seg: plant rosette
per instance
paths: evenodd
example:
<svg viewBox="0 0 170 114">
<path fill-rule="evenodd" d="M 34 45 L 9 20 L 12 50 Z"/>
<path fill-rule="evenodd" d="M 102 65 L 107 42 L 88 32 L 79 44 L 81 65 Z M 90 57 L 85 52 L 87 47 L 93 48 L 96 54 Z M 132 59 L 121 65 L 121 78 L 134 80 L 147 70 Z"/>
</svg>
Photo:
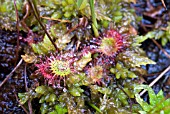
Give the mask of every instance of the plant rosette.
<svg viewBox="0 0 170 114">
<path fill-rule="evenodd" d="M 50 84 L 54 85 L 57 83 L 55 82 L 59 82 L 56 84 L 60 85 L 60 81 L 61 79 L 65 79 L 65 77 L 70 75 L 76 72 L 76 70 L 74 68 L 73 63 L 77 60 L 75 56 L 74 58 L 74 55 L 70 53 L 66 53 L 64 54 L 60 54 L 56 56 L 57 55 L 52 55 L 49 57 L 45 57 L 47 58 L 43 61 L 42 59 L 41 61 L 38 65 L 37 63 L 36 65 L 38 68 L 37 72 L 44 76 L 45 80 L 47 80 L 49 85 Z"/>
<path fill-rule="evenodd" d="M 94 47 L 93 52 L 97 52 L 102 54 L 99 55 L 99 58 L 103 58 L 103 63 L 109 63 L 107 64 L 113 63 L 116 56 L 118 54 L 124 50 L 125 50 L 125 49 L 128 45 L 127 38 L 124 37 L 119 33 L 115 30 L 113 29 L 109 29 L 111 30 L 107 30 L 103 35 L 103 36 L 97 38 L 93 38 L 91 41 L 93 44 L 94 42 Z"/>
</svg>

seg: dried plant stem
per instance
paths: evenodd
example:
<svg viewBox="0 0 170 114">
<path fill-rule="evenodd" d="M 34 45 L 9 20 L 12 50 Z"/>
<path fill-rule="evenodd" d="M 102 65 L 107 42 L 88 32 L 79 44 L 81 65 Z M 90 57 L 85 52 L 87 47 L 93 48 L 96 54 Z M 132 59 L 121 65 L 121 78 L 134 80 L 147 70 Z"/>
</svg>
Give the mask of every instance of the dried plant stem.
<svg viewBox="0 0 170 114">
<path fill-rule="evenodd" d="M 27 64 L 25 64 L 24 71 L 24 76 L 25 86 L 25 90 L 28 91 L 27 80 L 27 71 L 26 73 Z"/>
<path fill-rule="evenodd" d="M 16 57 L 15 66 L 16 64 L 18 59 L 19 47 L 19 19 L 18 12 L 16 4 L 16 0 L 14 0 L 14 5 L 16 18 L 17 21 L 16 22 L 17 36 L 17 46 L 16 53 Z"/>
<path fill-rule="evenodd" d="M 21 64 L 23 60 L 24 59 L 21 59 L 14 69 L 9 73 L 11 74 L 8 74 L 4 80 L 3 81 L 2 83 L 1 81 L 0 87 L 0 89 L 3 85 L 12 75 Z"/>
<path fill-rule="evenodd" d="M 170 71 L 170 64 L 158 77 L 149 84 L 149 87 L 151 87 L 161 78 L 162 78 L 163 75 L 169 71 Z M 143 90 L 140 94 L 141 97 L 146 91 L 147 90 Z"/>
<path fill-rule="evenodd" d="M 51 20 L 60 22 L 65 23 L 71 23 L 71 21 L 69 20 L 64 20 L 58 19 L 47 17 L 41 16 L 40 18 L 46 19 L 47 20 Z"/>
<path fill-rule="evenodd" d="M 164 0 L 161 0 L 162 3 L 165 9 L 167 9 L 166 5 L 165 4 Z"/>
<path fill-rule="evenodd" d="M 152 40 L 158 47 L 159 48 L 160 48 L 165 55 L 170 59 L 170 55 L 166 52 L 156 40 L 152 39 Z"/>
<path fill-rule="evenodd" d="M 29 113 L 25 108 L 19 101 L 17 96 L 15 92 L 14 94 L 15 96 L 17 101 L 18 101 L 19 104 L 25 112 L 26 114 L 30 114 Z"/>
<path fill-rule="evenodd" d="M 58 50 L 58 49 L 55 43 L 52 39 L 51 37 L 42 23 L 39 16 L 38 11 L 35 4 L 34 4 L 32 0 L 27 0 L 30 6 L 33 11 L 33 13 L 35 17 L 44 31 L 45 33 L 48 37 L 51 42 L 52 43 L 56 50 Z"/>
</svg>

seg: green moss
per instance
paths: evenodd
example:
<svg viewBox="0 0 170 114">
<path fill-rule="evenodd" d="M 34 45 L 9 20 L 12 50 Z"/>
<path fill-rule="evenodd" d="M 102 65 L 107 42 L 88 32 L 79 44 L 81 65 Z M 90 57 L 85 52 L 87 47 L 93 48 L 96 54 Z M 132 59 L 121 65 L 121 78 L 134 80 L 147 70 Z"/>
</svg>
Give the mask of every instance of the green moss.
<svg viewBox="0 0 170 114">
<path fill-rule="evenodd" d="M 33 44 L 30 44 L 34 52 L 38 54 L 46 54 L 50 52 L 50 51 L 54 51 L 55 49 L 51 42 L 47 36 L 46 34 L 42 42 L 40 42 L 36 44 L 32 43 Z"/>
<path fill-rule="evenodd" d="M 115 74 L 116 78 L 116 79 L 120 79 L 121 77 L 121 79 L 130 78 L 136 78 L 137 77 L 133 72 L 129 70 L 125 67 L 124 68 L 123 64 L 119 63 L 117 63 L 115 67 L 116 68 L 111 68 L 110 71 L 111 73 Z"/>
<path fill-rule="evenodd" d="M 1 7 L 0 8 L 0 28 L 3 29 L 13 31 L 11 30 L 16 30 L 16 20 L 17 22 L 16 17 L 14 5 L 14 2 L 10 0 L 1 0 L 0 3 Z M 18 11 L 18 15 L 21 16 L 23 16 L 22 11 L 22 7 L 23 9 L 24 4 L 23 0 L 17 0 L 16 2 L 16 6 Z"/>
</svg>

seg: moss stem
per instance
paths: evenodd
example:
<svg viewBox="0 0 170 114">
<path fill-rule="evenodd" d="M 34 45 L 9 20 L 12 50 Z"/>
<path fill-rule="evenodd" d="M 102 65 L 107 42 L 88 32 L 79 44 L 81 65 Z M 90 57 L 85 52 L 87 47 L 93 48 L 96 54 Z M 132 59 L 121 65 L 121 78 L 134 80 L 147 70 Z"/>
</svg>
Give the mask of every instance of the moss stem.
<svg viewBox="0 0 170 114">
<path fill-rule="evenodd" d="M 97 111 L 97 112 L 102 113 L 100 109 L 93 104 L 89 102 L 88 103 L 89 105 Z"/>
</svg>

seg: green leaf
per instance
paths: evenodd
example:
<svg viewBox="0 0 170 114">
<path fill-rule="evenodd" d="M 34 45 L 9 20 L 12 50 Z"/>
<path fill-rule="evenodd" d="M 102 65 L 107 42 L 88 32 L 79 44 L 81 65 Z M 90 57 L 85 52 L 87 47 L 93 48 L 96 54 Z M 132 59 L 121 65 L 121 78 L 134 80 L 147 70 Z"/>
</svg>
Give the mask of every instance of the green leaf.
<svg viewBox="0 0 170 114">
<path fill-rule="evenodd" d="M 42 106 L 40 108 L 41 114 L 46 114 L 48 111 L 49 107 L 50 106 L 45 103 L 44 103 L 40 105 Z"/>
<path fill-rule="evenodd" d="M 132 51 L 126 51 L 118 55 L 117 59 L 120 60 L 122 60 L 124 63 L 125 64 L 128 66 L 135 67 L 140 67 L 141 65 L 152 64 L 157 64 L 155 62 L 144 56 L 142 56 Z"/>
<path fill-rule="evenodd" d="M 55 94 L 53 92 L 51 95 L 50 93 L 50 98 L 48 99 L 52 102 L 56 102 L 55 101 L 57 98 Z"/>
<path fill-rule="evenodd" d="M 26 93 L 18 93 L 18 97 L 19 97 L 21 105 L 22 104 L 24 104 L 28 101 L 29 97 Z"/>
<path fill-rule="evenodd" d="M 148 91 L 150 104 L 153 105 L 155 105 L 156 104 L 158 100 L 156 95 L 152 89 L 153 88 L 151 88 L 147 85 L 139 85 L 134 88 L 136 89 L 146 89 Z"/>
<path fill-rule="evenodd" d="M 148 90 L 149 98 L 150 105 L 154 105 L 153 106 L 157 103 L 158 99 L 157 99 L 156 95 L 152 89 L 153 88 L 148 87 L 147 90 Z"/>
<path fill-rule="evenodd" d="M 55 111 L 53 111 L 48 114 L 59 114 Z"/>
<path fill-rule="evenodd" d="M 101 13 L 102 12 L 97 12 L 96 10 L 95 14 L 96 12 L 96 18 L 99 20 L 106 20 L 104 21 L 108 20 L 106 21 L 112 21 L 112 19 L 108 17 L 108 16 Z"/>
<path fill-rule="evenodd" d="M 161 43 L 164 47 L 170 40 L 170 23 L 168 23 L 168 25 L 166 29 L 167 30 L 162 30 L 158 29 L 148 32 L 146 35 L 142 36 L 138 36 L 133 39 L 134 41 L 132 44 L 133 47 L 138 46 L 140 46 L 142 42 L 149 38 L 152 38 L 157 40 L 161 39 Z"/>
<path fill-rule="evenodd" d="M 149 37 L 152 38 L 156 39 L 156 40 L 161 38 L 165 33 L 164 31 L 158 30 L 160 31 L 156 30 L 157 31 L 153 31 L 155 32 L 155 36 L 153 37 Z"/>
<path fill-rule="evenodd" d="M 39 86 L 35 89 L 36 93 L 43 94 L 47 94 L 48 92 L 47 88 L 45 87 L 47 86 Z"/>
<path fill-rule="evenodd" d="M 85 91 L 79 87 L 70 87 L 69 90 L 70 94 L 72 94 L 74 96 L 81 96 L 81 93 Z"/>
<path fill-rule="evenodd" d="M 77 0 L 77 5 L 79 10 L 81 10 L 85 8 L 87 4 L 87 0 Z"/>
<path fill-rule="evenodd" d="M 135 47 L 136 46 L 140 46 L 141 44 L 141 43 L 150 38 L 154 38 L 156 35 L 158 31 L 151 31 L 146 34 L 147 35 L 141 36 L 137 36 L 134 38 L 134 42 L 136 42 L 131 45 Z M 160 38 L 160 35 L 157 35 L 157 38 L 159 36 Z"/>
<path fill-rule="evenodd" d="M 165 100 L 164 99 L 163 91 L 161 89 L 157 95 L 156 94 L 157 100 L 158 101 Z M 156 102 L 158 103 L 160 102 Z"/>
<path fill-rule="evenodd" d="M 134 38 L 134 42 L 136 42 L 132 44 L 133 47 L 138 46 L 140 46 L 142 42 L 146 40 L 147 39 L 149 39 L 147 37 L 143 36 L 137 36 Z"/>
<path fill-rule="evenodd" d="M 144 111 L 148 112 L 150 114 L 160 113 L 161 114 L 169 114 L 170 110 L 170 105 L 169 107 L 170 101 L 170 99 L 165 100 L 165 98 L 164 98 L 162 90 L 156 95 L 152 89 L 152 88 L 147 85 L 139 85 L 134 88 L 135 90 L 136 91 L 136 89 L 142 90 L 140 89 L 146 89 L 148 91 L 150 104 L 147 104 L 149 103 L 143 101 L 143 99 L 141 99 L 139 94 L 136 92 L 135 97 L 136 97 L 136 101 L 140 104 Z M 139 111 L 142 112 L 143 114 L 143 111 Z"/>
<path fill-rule="evenodd" d="M 111 94 L 111 90 L 108 88 L 104 87 L 100 87 L 96 85 L 91 85 L 90 87 L 93 92 L 98 93 L 99 92 L 103 94 Z"/>
<path fill-rule="evenodd" d="M 164 111 L 164 114 L 169 114 L 170 111 L 170 99 L 168 99 L 166 100 L 164 98 L 162 99 L 157 103 L 156 108 L 154 108 L 152 112 L 160 112 L 160 111 Z M 165 100 L 165 101 L 164 101 Z"/>
<path fill-rule="evenodd" d="M 147 112 L 145 111 L 139 111 L 140 114 L 147 114 Z"/>
<path fill-rule="evenodd" d="M 152 108 L 149 104 L 144 101 L 143 102 L 143 98 L 142 100 L 139 94 L 135 94 L 136 100 L 141 106 L 145 111 L 148 111 L 152 109 Z"/>
<path fill-rule="evenodd" d="M 135 78 L 138 76 L 134 74 L 136 73 L 134 73 L 127 68 L 122 65 L 124 64 L 117 63 L 115 67 L 116 68 L 111 68 L 110 71 L 111 73 L 115 74 L 117 80 L 118 79 L 123 78 L 121 79 L 130 78 Z"/>
<path fill-rule="evenodd" d="M 34 52 L 40 54 L 46 54 L 50 51 L 54 51 L 55 49 L 51 42 L 47 36 L 48 35 L 45 35 L 43 41 L 35 44 L 34 43 L 30 44 Z"/>
<path fill-rule="evenodd" d="M 40 100 L 39 99 L 39 103 L 44 103 L 45 101 L 45 96 L 42 96 Z"/>
<path fill-rule="evenodd" d="M 67 109 L 59 104 L 57 104 L 56 106 L 55 104 L 55 109 L 57 112 L 57 114 L 64 114 L 68 112 Z"/>
</svg>

